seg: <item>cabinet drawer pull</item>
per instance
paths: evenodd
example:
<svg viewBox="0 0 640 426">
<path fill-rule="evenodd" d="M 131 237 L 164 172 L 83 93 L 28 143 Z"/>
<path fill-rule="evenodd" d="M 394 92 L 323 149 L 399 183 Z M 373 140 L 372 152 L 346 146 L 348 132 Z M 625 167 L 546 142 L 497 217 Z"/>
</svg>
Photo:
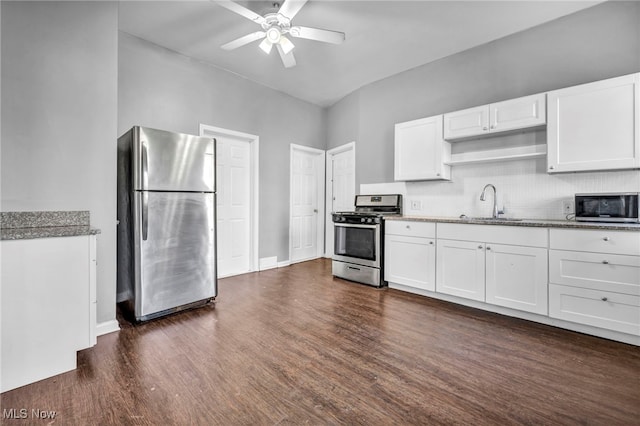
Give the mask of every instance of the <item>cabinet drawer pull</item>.
<svg viewBox="0 0 640 426">
<path fill-rule="evenodd" d="M 606 235 L 603 239 L 603 241 L 609 241 L 609 237 L 606 237 Z"/>
<path fill-rule="evenodd" d="M 549 169 L 552 170 L 554 169 L 554 166 L 549 166 Z"/>
<path fill-rule="evenodd" d="M 606 260 L 603 260 L 602 263 L 606 265 L 607 264 L 608 264 L 610 263 Z"/>
<path fill-rule="evenodd" d="M 489 129 L 487 127 L 483 127 L 482 130 L 485 131 Z"/>
<path fill-rule="evenodd" d="M 479 244 L 478 249 L 482 249 L 483 247 L 484 246 L 480 245 Z"/>
<path fill-rule="evenodd" d="M 435 243 L 432 241 L 430 241 L 429 244 L 432 245 Z"/>
<path fill-rule="evenodd" d="M 487 245 L 486 250 L 491 250 L 491 248 L 492 247 L 488 246 Z"/>
<path fill-rule="evenodd" d="M 606 297 L 602 297 L 601 300 L 606 302 L 607 300 L 608 302 L 608 298 Z"/>
<path fill-rule="evenodd" d="M 406 229 L 410 229 L 410 225 L 406 225 Z"/>
</svg>

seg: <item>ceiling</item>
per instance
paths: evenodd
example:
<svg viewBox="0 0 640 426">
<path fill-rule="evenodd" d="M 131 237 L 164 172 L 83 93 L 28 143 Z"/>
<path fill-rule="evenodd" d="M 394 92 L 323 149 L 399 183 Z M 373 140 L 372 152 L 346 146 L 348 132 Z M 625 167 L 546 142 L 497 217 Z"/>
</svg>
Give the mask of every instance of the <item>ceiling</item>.
<svg viewBox="0 0 640 426">
<path fill-rule="evenodd" d="M 346 41 L 338 46 L 299 38 L 293 39 L 297 66 L 285 69 L 275 49 L 268 55 L 261 51 L 256 41 L 232 51 L 224 51 L 220 46 L 239 37 L 261 29 L 259 25 L 210 1 L 120 1 L 119 29 L 125 32 L 193 58 L 200 60 L 306 101 L 322 106 L 329 106 L 360 87 L 398 73 L 558 18 L 595 5 L 600 1 L 350 1 L 310 0 L 293 19 L 293 24 L 339 31 L 346 33 Z M 273 1 L 236 1 L 259 14 L 273 10 Z"/>
</svg>

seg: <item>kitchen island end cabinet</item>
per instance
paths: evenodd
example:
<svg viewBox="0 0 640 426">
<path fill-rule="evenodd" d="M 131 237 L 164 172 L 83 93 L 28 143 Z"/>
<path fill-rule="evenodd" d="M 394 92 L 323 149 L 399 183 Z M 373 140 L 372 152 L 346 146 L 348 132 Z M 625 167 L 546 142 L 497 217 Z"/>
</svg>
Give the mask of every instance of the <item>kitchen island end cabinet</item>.
<svg viewBox="0 0 640 426">
<path fill-rule="evenodd" d="M 59 374 L 76 368 L 77 351 L 96 345 L 96 235 L 81 235 L 49 238 L 2 240 L 0 245 L 1 253 L 2 303 L 1 322 L 2 331 L 1 388 L 2 392 Z"/>
<path fill-rule="evenodd" d="M 385 279 L 391 288 L 398 284 L 424 290 L 435 291 L 435 223 L 399 221 L 386 222 L 385 229 Z"/>
</svg>

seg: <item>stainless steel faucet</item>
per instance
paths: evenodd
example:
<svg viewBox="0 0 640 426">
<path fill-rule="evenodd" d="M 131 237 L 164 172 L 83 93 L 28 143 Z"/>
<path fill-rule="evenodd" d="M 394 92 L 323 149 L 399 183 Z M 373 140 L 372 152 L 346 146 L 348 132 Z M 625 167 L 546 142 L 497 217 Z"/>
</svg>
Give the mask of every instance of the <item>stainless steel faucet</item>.
<svg viewBox="0 0 640 426">
<path fill-rule="evenodd" d="M 500 210 L 498 210 L 497 203 L 497 192 L 495 186 L 492 184 L 487 184 L 483 189 L 482 194 L 481 192 L 480 199 L 481 201 L 485 201 L 487 188 L 492 188 L 493 190 L 494 196 L 494 200 L 492 218 L 497 219 L 499 214 L 503 214 L 504 212 Z"/>
</svg>

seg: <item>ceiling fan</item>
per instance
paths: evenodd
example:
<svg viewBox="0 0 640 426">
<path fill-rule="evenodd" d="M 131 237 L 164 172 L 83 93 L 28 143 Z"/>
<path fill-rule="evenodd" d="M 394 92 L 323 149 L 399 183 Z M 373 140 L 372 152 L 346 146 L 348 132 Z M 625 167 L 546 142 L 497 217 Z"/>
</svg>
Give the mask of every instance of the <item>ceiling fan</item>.
<svg viewBox="0 0 640 426">
<path fill-rule="evenodd" d="M 263 38 L 259 46 L 265 53 L 269 54 L 275 44 L 285 68 L 296 66 L 296 61 L 292 51 L 295 46 L 286 35 L 296 38 L 300 38 L 336 44 L 342 43 L 345 39 L 345 33 L 330 30 L 299 26 L 292 26 L 291 21 L 305 4 L 308 0 L 285 0 L 280 7 L 279 3 L 272 4 L 276 11 L 261 16 L 253 11 L 233 1 L 225 0 L 215 2 L 223 7 L 244 17 L 260 25 L 262 30 L 246 35 L 221 46 L 224 50 L 232 50 Z"/>
</svg>

